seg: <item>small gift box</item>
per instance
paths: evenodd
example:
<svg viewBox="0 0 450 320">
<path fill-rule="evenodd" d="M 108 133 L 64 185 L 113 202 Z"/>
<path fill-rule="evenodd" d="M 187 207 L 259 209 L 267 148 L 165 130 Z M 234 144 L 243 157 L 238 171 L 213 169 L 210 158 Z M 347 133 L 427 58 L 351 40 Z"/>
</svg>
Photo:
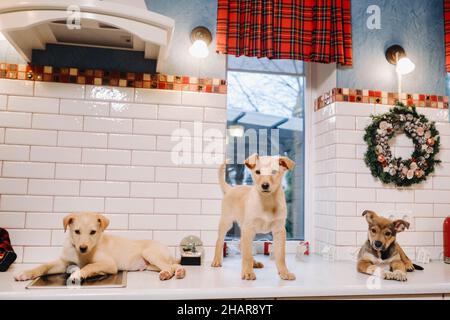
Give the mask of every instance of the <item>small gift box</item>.
<svg viewBox="0 0 450 320">
<path fill-rule="evenodd" d="M 8 232 L 4 229 L 0 228 L 0 272 L 4 272 L 8 270 L 9 266 L 16 260 L 17 256 L 12 247 L 11 244 Z"/>
<path fill-rule="evenodd" d="M 310 245 L 308 241 L 300 241 L 298 244 L 299 250 L 303 251 L 304 256 L 305 255 L 309 255 L 309 245 Z"/>
<path fill-rule="evenodd" d="M 224 242 L 223 253 L 223 257 L 235 256 L 236 255 L 240 254 L 240 242 L 235 240 L 229 240 L 231 241 L 226 241 Z"/>
<path fill-rule="evenodd" d="M 272 243 L 271 241 L 267 241 L 265 242 L 264 243 L 264 255 L 270 255 L 270 254 Z"/>
<path fill-rule="evenodd" d="M 309 242 L 305 241 L 301 241 L 297 244 L 296 251 L 296 258 L 297 260 L 301 260 L 305 255 L 309 255 Z"/>
</svg>

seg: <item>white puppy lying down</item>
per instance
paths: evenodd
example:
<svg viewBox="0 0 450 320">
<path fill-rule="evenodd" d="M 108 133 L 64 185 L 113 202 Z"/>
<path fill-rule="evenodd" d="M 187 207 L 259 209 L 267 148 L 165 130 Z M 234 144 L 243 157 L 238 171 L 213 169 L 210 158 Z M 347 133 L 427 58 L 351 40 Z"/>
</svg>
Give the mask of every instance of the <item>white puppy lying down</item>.
<svg viewBox="0 0 450 320">
<path fill-rule="evenodd" d="M 131 240 L 116 236 L 108 235 L 103 233 L 109 224 L 109 220 L 104 216 L 98 213 L 82 213 L 78 214 L 72 213 L 65 217 L 63 223 L 65 232 L 69 226 L 70 233 L 63 246 L 62 254 L 58 260 L 54 261 L 20 273 L 15 276 L 15 280 L 22 281 L 33 279 L 43 275 L 65 273 L 68 266 L 74 264 L 82 268 L 71 275 L 72 280 L 85 279 L 98 275 L 115 274 L 120 270 L 133 271 L 146 270 L 159 271 L 160 280 L 168 280 L 174 276 L 178 279 L 184 278 L 185 270 L 170 253 L 167 247 L 155 241 L 149 240 Z"/>
</svg>

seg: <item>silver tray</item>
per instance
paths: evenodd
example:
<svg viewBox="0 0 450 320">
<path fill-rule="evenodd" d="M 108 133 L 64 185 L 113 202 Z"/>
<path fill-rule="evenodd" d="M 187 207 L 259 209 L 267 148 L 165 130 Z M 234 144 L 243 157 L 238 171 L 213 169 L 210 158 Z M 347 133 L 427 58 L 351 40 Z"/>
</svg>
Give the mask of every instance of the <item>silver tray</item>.
<svg viewBox="0 0 450 320">
<path fill-rule="evenodd" d="M 123 288 L 127 286 L 127 271 L 121 271 L 114 275 L 99 276 L 91 278 L 85 280 L 79 285 L 68 284 L 67 280 L 71 274 L 58 274 L 52 275 L 42 276 L 34 280 L 26 286 L 26 289 L 61 289 L 80 288 L 87 289 L 96 288 L 100 289 L 109 288 Z"/>
</svg>

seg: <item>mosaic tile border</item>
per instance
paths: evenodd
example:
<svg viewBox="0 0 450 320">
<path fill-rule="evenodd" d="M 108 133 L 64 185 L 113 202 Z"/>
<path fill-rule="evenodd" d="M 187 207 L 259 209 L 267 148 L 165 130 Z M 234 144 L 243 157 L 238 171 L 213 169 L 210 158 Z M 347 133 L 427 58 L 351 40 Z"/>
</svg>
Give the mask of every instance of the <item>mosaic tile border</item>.
<svg viewBox="0 0 450 320">
<path fill-rule="evenodd" d="M 385 91 L 364 90 L 344 88 L 335 88 L 324 94 L 315 100 L 315 111 L 319 110 L 335 102 L 367 103 L 377 104 L 392 105 L 398 102 L 399 98 L 398 93 L 387 92 Z M 424 94 L 408 93 L 402 93 L 400 98 L 402 102 L 409 106 L 414 105 L 417 107 L 421 107 L 443 109 L 449 109 L 449 97 L 447 96 L 428 95 Z"/>
<path fill-rule="evenodd" d="M 184 76 L 127 72 L 108 71 L 99 69 L 87 69 L 83 70 L 69 67 L 64 68 L 60 68 L 49 66 L 40 66 L 28 64 L 16 64 L 0 63 L 0 79 L 9 79 L 50 82 L 79 84 L 84 85 L 112 86 L 123 87 L 171 90 L 182 91 L 227 94 L 227 84 L 225 80 L 214 78 L 203 78 Z"/>
</svg>

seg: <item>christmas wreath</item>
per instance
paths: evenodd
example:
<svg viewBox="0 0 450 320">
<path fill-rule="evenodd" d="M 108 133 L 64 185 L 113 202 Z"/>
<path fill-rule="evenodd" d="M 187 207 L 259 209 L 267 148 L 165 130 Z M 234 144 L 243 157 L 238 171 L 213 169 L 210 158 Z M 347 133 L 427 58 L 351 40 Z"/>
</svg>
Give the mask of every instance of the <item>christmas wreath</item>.
<svg viewBox="0 0 450 320">
<path fill-rule="evenodd" d="M 393 183 L 400 187 L 409 186 L 424 181 L 429 174 L 433 172 L 436 164 L 441 162 L 434 157 L 438 154 L 440 146 L 440 140 L 439 133 L 436 128 L 434 122 L 430 122 L 424 115 L 417 113 L 415 106 L 408 107 L 401 103 L 397 103 L 389 112 L 379 115 L 372 115 L 372 122 L 365 130 L 365 134 L 364 139 L 368 146 L 365 156 L 365 163 L 370 169 L 373 176 L 378 178 L 384 183 Z M 405 159 L 394 157 L 389 144 L 389 140 L 399 133 L 403 133 L 414 142 L 414 150 L 410 159 Z"/>
</svg>

